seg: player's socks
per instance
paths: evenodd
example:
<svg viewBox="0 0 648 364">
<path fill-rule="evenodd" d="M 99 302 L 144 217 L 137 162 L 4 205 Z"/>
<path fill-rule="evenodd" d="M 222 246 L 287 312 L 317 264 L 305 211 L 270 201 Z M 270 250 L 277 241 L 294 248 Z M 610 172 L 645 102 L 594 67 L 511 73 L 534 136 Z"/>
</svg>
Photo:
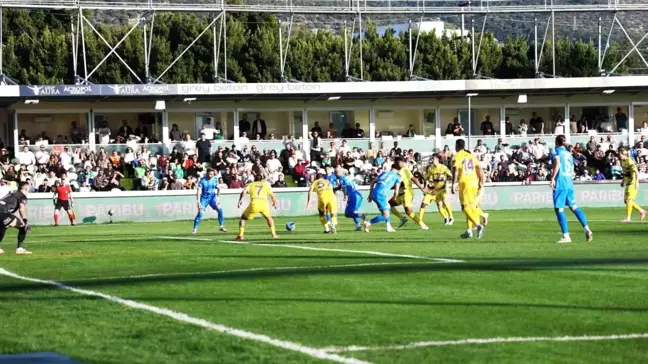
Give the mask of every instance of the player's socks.
<svg viewBox="0 0 648 364">
<path fill-rule="evenodd" d="M 445 207 L 447 217 L 449 220 L 453 220 L 453 214 L 451 206 L 447 205 Z"/>
<path fill-rule="evenodd" d="M 193 229 L 196 231 L 203 217 L 203 215 L 202 211 L 198 213 L 195 218 L 194 221 Z"/>
<path fill-rule="evenodd" d="M 276 235 L 276 233 L 275 226 L 273 225 L 269 227 L 270 229 L 271 234 L 274 236 Z"/>
<path fill-rule="evenodd" d="M 59 220 L 59 216 L 58 214 L 54 214 L 54 219 L 55 225 L 58 225 Z"/>
<path fill-rule="evenodd" d="M 445 207 L 439 207 L 438 209 L 439 213 L 444 219 L 445 220 L 449 219 L 448 218 L 447 212 Z"/>
<path fill-rule="evenodd" d="M 423 222 L 424 221 L 425 209 L 426 208 L 420 208 L 419 212 L 418 210 L 418 215 L 419 221 Z"/>
<path fill-rule="evenodd" d="M 419 219 L 418 215 L 413 212 L 407 215 L 416 223 L 420 226 L 422 225 L 422 220 Z"/>
<path fill-rule="evenodd" d="M 371 219 L 369 223 L 372 225 L 382 222 L 386 222 L 388 220 L 382 215 L 378 215 Z"/>
<path fill-rule="evenodd" d="M 327 222 L 330 221 L 331 217 L 329 214 L 327 214 L 325 215 Z"/>
<path fill-rule="evenodd" d="M 244 235 L 245 228 L 243 227 L 239 227 L 239 231 L 238 236 L 243 237 Z"/>
<path fill-rule="evenodd" d="M 330 219 L 327 214 L 322 216 L 320 216 L 320 221 L 322 225 L 322 226 L 326 227 Z"/>
<path fill-rule="evenodd" d="M 330 221 L 332 225 L 337 225 L 338 221 L 337 220 L 337 215 L 332 215 L 331 217 L 331 221 Z"/>
<path fill-rule="evenodd" d="M 23 227 L 19 229 L 17 239 L 17 249 L 19 249 L 23 247 L 23 244 L 25 240 L 27 232 L 25 227 Z"/>
<path fill-rule="evenodd" d="M 403 217 L 401 213 L 398 211 L 396 207 L 392 207 L 391 210 L 391 214 L 397 217 L 397 218 L 401 218 Z"/>
<path fill-rule="evenodd" d="M 75 224 L 74 222 L 74 218 L 70 215 L 68 215 L 70 223 L 72 224 L 70 225 L 74 225 Z"/>
<path fill-rule="evenodd" d="M 478 214 L 477 209 L 473 207 L 465 208 L 465 212 L 468 220 L 472 225 L 476 227 L 480 226 L 480 217 Z"/>
<path fill-rule="evenodd" d="M 359 216 L 355 216 L 354 215 L 353 220 L 356 226 L 360 226 L 361 220 Z M 354 214 L 357 215 L 359 214 Z"/>
<path fill-rule="evenodd" d="M 588 222 L 585 214 L 579 207 L 572 212 L 574 213 L 581 224 L 586 231 L 589 230 L 588 226 Z"/>
<path fill-rule="evenodd" d="M 219 226 L 222 227 L 224 226 L 224 213 L 222 208 L 219 208 L 217 209 L 218 217 Z"/>
<path fill-rule="evenodd" d="M 556 211 L 556 214 L 559 225 L 563 234 L 563 235 L 568 234 L 568 224 L 566 216 L 564 212 L 565 211 Z"/>
</svg>

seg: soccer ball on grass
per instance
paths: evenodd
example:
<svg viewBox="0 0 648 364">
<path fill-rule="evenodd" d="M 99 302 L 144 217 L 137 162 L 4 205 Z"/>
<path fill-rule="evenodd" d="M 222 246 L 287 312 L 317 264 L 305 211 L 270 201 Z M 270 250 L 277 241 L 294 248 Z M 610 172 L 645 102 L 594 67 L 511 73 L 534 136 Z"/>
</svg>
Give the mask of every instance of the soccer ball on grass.
<svg viewBox="0 0 648 364">
<path fill-rule="evenodd" d="M 295 230 L 295 226 L 296 227 L 294 222 L 291 221 L 285 224 L 287 225 L 285 226 L 287 231 L 291 232 Z"/>
</svg>

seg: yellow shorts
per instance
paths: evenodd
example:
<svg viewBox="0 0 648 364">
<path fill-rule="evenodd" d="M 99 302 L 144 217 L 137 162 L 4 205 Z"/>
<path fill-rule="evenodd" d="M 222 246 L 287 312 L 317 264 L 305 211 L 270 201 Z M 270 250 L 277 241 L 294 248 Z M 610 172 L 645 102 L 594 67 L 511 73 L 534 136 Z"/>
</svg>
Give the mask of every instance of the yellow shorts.
<svg viewBox="0 0 648 364">
<path fill-rule="evenodd" d="M 635 200 L 638 194 L 638 190 L 637 186 L 633 185 L 627 185 L 625 188 L 625 200 Z"/>
<path fill-rule="evenodd" d="M 245 220 L 251 220 L 255 218 L 258 214 L 260 214 L 265 218 L 269 217 L 270 215 L 270 210 L 268 205 L 267 203 L 264 205 L 254 205 L 250 204 L 243 212 L 241 217 Z"/>
<path fill-rule="evenodd" d="M 461 205 L 464 206 L 469 205 L 476 206 L 478 199 L 477 195 L 478 193 L 478 184 L 460 184 L 459 189 L 459 196 Z"/>
<path fill-rule="evenodd" d="M 397 196 L 396 201 L 395 199 L 396 204 L 395 206 L 413 207 L 413 193 L 414 192 L 405 190 Z"/>
<path fill-rule="evenodd" d="M 337 208 L 338 210 L 337 202 L 335 199 L 329 198 L 325 198 L 327 199 L 319 199 L 318 202 L 318 210 L 320 211 L 327 212 L 331 214 L 337 214 Z"/>
<path fill-rule="evenodd" d="M 433 202 L 438 203 L 442 202 L 446 202 L 447 196 L 447 191 L 445 189 L 441 190 L 433 191 L 425 195 L 423 200 L 423 204 L 428 205 L 432 203 Z"/>
</svg>

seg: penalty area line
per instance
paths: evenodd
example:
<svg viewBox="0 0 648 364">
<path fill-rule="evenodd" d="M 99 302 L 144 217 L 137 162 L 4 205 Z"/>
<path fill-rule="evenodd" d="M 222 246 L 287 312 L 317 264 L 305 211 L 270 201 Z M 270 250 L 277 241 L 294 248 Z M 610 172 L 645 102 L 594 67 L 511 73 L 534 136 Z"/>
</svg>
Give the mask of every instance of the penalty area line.
<svg viewBox="0 0 648 364">
<path fill-rule="evenodd" d="M 268 336 L 230 327 L 220 324 L 213 323 L 206 320 L 193 317 L 186 314 L 167 309 L 109 295 L 100 292 L 72 287 L 59 282 L 28 277 L 17 274 L 4 269 L 0 267 L 0 275 L 20 280 L 51 286 L 86 296 L 96 297 L 131 308 L 150 312 L 171 318 L 178 321 L 198 326 L 224 334 L 271 345 L 277 347 L 304 354 L 314 358 L 348 364 L 368 364 L 370 363 L 353 358 L 346 357 L 333 353 L 329 353 L 321 349 L 306 346 L 296 343 L 273 338 Z"/>
<path fill-rule="evenodd" d="M 648 333 L 636 333 L 632 334 L 623 334 L 617 335 L 595 336 L 586 335 L 580 336 L 539 337 L 512 337 L 504 338 L 500 337 L 492 338 L 478 338 L 457 340 L 437 341 L 418 342 L 402 345 L 380 346 L 355 346 L 322 348 L 323 351 L 334 353 L 370 351 L 393 350 L 403 350 L 427 347 L 435 347 L 457 345 L 490 344 L 530 342 L 544 342 L 548 341 L 553 342 L 595 341 L 618 340 L 648 339 Z"/>
<path fill-rule="evenodd" d="M 455 259 L 429 257 L 405 254 L 389 253 L 376 251 L 358 250 L 331 248 L 326 248 L 306 246 L 285 244 L 257 243 L 214 239 L 193 237 L 158 236 L 157 238 L 171 240 L 179 240 L 202 241 L 222 243 L 227 244 L 244 245 L 270 247 L 307 250 L 320 251 L 341 252 L 346 253 L 372 255 L 391 257 L 395 257 L 433 261 L 443 263 L 463 263 L 466 261 Z"/>
</svg>

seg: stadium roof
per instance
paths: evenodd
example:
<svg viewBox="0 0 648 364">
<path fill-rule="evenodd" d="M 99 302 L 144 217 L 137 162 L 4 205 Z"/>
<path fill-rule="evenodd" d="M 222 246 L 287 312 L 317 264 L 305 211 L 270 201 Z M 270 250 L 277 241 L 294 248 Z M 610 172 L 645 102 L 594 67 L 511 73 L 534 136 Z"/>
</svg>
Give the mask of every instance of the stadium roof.
<svg viewBox="0 0 648 364">
<path fill-rule="evenodd" d="M 47 85 L 25 86 L 0 86 L 0 96 L 5 102 L 31 98 L 52 101 L 112 100 L 127 99 L 131 101 L 137 100 L 164 99 L 168 100 L 195 97 L 201 100 L 303 100 L 326 99 L 333 96 L 343 99 L 421 98 L 440 97 L 464 97 L 470 93 L 477 93 L 481 96 L 500 97 L 523 93 L 529 95 L 556 95 L 599 94 L 606 90 L 613 90 L 618 93 L 635 93 L 648 91 L 648 76 L 625 76 L 619 77 L 520 79 L 492 79 L 437 81 L 361 82 L 299 83 L 225 83 L 203 84 L 147 84 L 125 85 Z"/>
</svg>

